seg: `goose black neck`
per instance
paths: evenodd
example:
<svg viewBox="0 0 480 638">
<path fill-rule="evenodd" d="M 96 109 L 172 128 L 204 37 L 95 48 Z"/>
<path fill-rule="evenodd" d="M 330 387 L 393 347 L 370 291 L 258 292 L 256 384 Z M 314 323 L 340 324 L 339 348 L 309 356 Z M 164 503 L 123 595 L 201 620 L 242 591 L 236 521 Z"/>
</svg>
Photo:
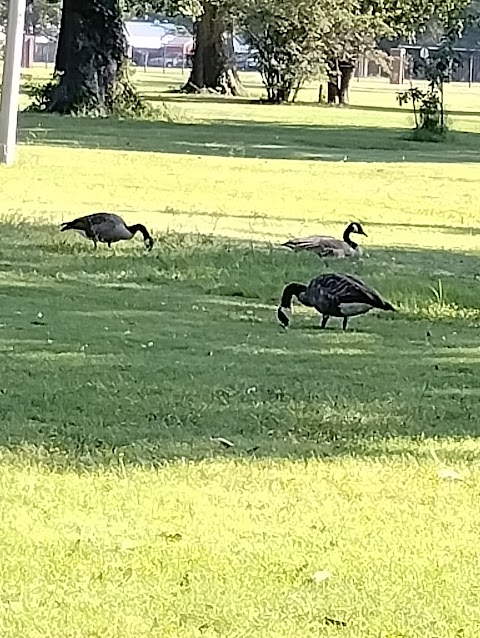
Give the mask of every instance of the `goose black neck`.
<svg viewBox="0 0 480 638">
<path fill-rule="evenodd" d="M 355 250 L 358 246 L 351 238 L 350 236 L 353 231 L 353 229 L 352 225 L 349 225 L 344 232 L 343 236 L 343 240 L 348 244 Z"/>
<path fill-rule="evenodd" d="M 127 228 L 132 234 L 133 235 L 137 232 L 141 232 L 145 241 L 150 249 L 153 245 L 153 239 L 148 231 L 144 225 L 140 224 L 136 224 L 131 226 L 127 226 Z"/>
<path fill-rule="evenodd" d="M 136 224 L 131 226 L 127 226 L 127 228 L 132 234 L 133 235 L 137 232 L 141 232 L 145 241 L 150 238 L 150 235 L 146 227 L 141 224 Z"/>
<path fill-rule="evenodd" d="M 299 295 L 305 291 L 307 287 L 306 285 L 299 283 L 290 283 L 284 288 L 281 299 L 280 306 L 287 309 L 291 308 L 291 302 L 294 295 L 299 300 Z"/>
</svg>

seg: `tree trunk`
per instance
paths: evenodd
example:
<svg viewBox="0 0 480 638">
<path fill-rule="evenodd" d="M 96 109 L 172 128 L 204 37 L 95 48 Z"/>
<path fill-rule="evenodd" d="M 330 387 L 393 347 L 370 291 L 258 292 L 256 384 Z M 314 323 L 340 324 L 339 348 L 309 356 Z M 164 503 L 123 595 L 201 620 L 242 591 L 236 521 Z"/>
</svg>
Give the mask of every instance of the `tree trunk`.
<svg viewBox="0 0 480 638">
<path fill-rule="evenodd" d="M 70 16 L 72 12 L 71 8 L 72 0 L 63 0 L 63 7 L 61 17 L 59 36 L 57 47 L 55 65 L 55 71 L 61 73 L 65 72 L 70 48 L 69 45 L 73 35 L 71 32 L 72 21 Z"/>
<path fill-rule="evenodd" d="M 338 96 L 339 100 L 339 104 L 343 105 L 348 104 L 349 100 L 349 96 L 348 94 L 350 82 L 354 72 L 355 65 L 351 62 L 342 62 L 339 64 L 340 78 L 340 84 Z"/>
<path fill-rule="evenodd" d="M 329 61 L 327 68 L 328 79 L 327 88 L 327 104 L 336 104 L 339 98 L 339 67 L 337 59 L 333 59 Z"/>
<path fill-rule="evenodd" d="M 337 77 L 333 78 L 329 78 L 327 86 L 327 104 L 336 104 L 339 96 L 338 79 Z"/>
<path fill-rule="evenodd" d="M 203 12 L 200 18 L 195 22 L 195 47 L 192 64 L 192 69 L 189 79 L 183 88 L 184 92 L 197 92 L 203 89 L 208 89 L 225 94 L 240 95 L 244 93 L 238 75 L 235 62 L 232 37 L 225 37 L 226 28 L 224 15 L 218 5 L 211 4 L 208 0 L 203 0 Z"/>
<path fill-rule="evenodd" d="M 114 113 L 117 107 L 135 109 L 140 109 L 140 101 L 125 78 L 126 44 L 119 0 L 64 0 L 59 41 L 56 60 L 56 70 L 59 80 L 57 84 L 53 85 L 46 101 L 46 111 L 64 114 L 79 112 L 92 112 L 104 115 Z"/>
<path fill-rule="evenodd" d="M 353 62 L 347 61 L 331 60 L 328 66 L 328 76 L 327 99 L 328 104 L 338 104 L 343 105 L 348 104 L 348 92 L 351 79 L 354 71 L 355 65 Z"/>
</svg>

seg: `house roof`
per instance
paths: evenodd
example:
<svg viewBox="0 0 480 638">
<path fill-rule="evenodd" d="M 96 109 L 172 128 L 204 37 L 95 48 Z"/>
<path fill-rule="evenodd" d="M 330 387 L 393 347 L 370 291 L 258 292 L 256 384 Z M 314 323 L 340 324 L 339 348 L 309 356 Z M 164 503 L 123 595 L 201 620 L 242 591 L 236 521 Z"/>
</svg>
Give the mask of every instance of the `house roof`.
<svg viewBox="0 0 480 638">
<path fill-rule="evenodd" d="M 157 50 L 167 45 L 176 46 L 184 46 L 186 49 L 193 45 L 193 38 L 189 36 L 176 35 L 175 25 L 168 23 L 164 23 L 135 20 L 124 22 L 125 35 L 129 46 L 139 49 L 144 49 Z"/>
</svg>

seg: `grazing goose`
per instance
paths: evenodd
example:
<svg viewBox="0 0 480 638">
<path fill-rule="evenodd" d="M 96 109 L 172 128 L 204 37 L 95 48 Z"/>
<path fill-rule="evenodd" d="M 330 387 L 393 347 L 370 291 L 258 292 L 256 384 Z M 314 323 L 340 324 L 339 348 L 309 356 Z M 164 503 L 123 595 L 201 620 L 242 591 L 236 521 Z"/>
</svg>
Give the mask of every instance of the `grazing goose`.
<svg viewBox="0 0 480 638">
<path fill-rule="evenodd" d="M 307 286 L 300 283 L 290 283 L 284 288 L 277 314 L 278 319 L 284 328 L 288 328 L 289 322 L 287 311 L 291 309 L 291 302 L 294 295 L 303 305 L 315 308 L 322 316 L 321 328 L 325 328 L 330 317 L 343 317 L 343 330 L 346 330 L 349 317 L 366 313 L 375 308 L 383 310 L 395 311 L 394 307 L 386 301 L 372 288 L 355 276 L 351 275 L 334 273 L 321 275 L 313 279 Z"/>
<path fill-rule="evenodd" d="M 136 232 L 141 232 L 143 236 L 145 245 L 148 250 L 151 250 L 153 246 L 153 239 L 143 224 L 136 224 L 131 226 L 127 226 L 124 220 L 119 216 L 115 214 L 102 212 L 78 218 L 62 224 L 61 231 L 73 230 L 78 232 L 84 237 L 93 241 L 95 248 L 97 247 L 97 241 L 105 243 L 110 247 L 112 243 L 124 240 L 128 240 L 132 239 Z"/>
<path fill-rule="evenodd" d="M 361 256 L 363 252 L 360 246 L 353 241 L 350 236 L 353 232 L 362 235 L 367 236 L 360 223 L 354 222 L 348 225 L 343 234 L 343 240 L 328 236 L 313 236 L 302 238 L 293 239 L 281 244 L 295 251 L 305 250 L 313 252 L 317 254 L 321 257 L 332 257 L 344 258 L 348 257 Z"/>
</svg>

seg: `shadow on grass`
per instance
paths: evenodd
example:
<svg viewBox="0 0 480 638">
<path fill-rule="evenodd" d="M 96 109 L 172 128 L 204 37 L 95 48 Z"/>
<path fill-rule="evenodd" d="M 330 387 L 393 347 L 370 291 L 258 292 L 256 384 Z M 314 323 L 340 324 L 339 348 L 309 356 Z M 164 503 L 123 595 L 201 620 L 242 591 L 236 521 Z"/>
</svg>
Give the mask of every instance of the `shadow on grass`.
<svg viewBox="0 0 480 638">
<path fill-rule="evenodd" d="M 149 102 L 160 102 L 181 105 L 193 102 L 220 104 L 242 105 L 273 106 L 267 102 L 263 101 L 258 97 L 237 97 L 209 94 L 205 94 L 193 95 L 179 92 L 177 88 L 158 94 L 158 86 L 152 82 L 151 87 L 151 92 L 146 91 Z M 339 107 L 317 102 L 297 100 L 294 105 L 289 104 L 281 105 L 276 105 L 280 114 L 282 108 L 310 107 L 314 109 L 334 109 L 354 111 L 376 112 L 383 113 L 400 113 L 406 115 L 413 114 L 413 110 L 409 107 L 373 105 L 350 104 Z M 447 109 L 449 117 L 476 117 L 480 116 L 480 111 L 459 110 Z M 259 89 L 257 85 L 251 85 L 251 88 Z M 361 92 L 365 91 L 367 87 L 362 87 Z M 377 92 L 378 88 L 373 89 Z"/>
<path fill-rule="evenodd" d="M 347 107 L 351 110 L 354 110 L 370 112 L 379 112 L 402 113 L 406 114 L 409 113 L 413 113 L 413 111 L 404 107 L 372 106 L 374 105 L 351 105 Z M 475 111 L 447 109 L 447 113 L 449 117 L 480 117 L 480 111 Z"/>
<path fill-rule="evenodd" d="M 357 263 L 322 262 L 318 258 L 245 242 L 190 236 L 161 236 L 151 255 L 127 245 L 114 254 L 106 249 L 93 252 L 86 242 L 65 240 L 51 229 L 4 225 L 0 230 L 2 257 L 0 265 L 0 350 L 4 361 L 0 389 L 0 446 L 59 463 L 84 465 L 117 462 L 120 454 L 131 463 L 159 463 L 179 457 L 198 459 L 221 454 L 237 457 L 327 457 L 346 454 L 376 455 L 388 448 L 415 452 L 419 441 L 458 437 L 477 437 L 480 433 L 478 367 L 480 362 L 477 255 L 425 250 L 372 250 L 370 259 Z M 334 270 L 354 272 L 375 286 L 400 309 L 395 315 L 378 313 L 351 320 L 351 329 L 344 333 L 335 319 L 324 332 L 318 328 L 319 315 L 296 305 L 291 329 L 286 333 L 276 325 L 275 310 L 282 287 L 290 281 L 307 281 L 317 273 Z M 215 437 L 224 437 L 234 445 L 227 447 Z"/>
<path fill-rule="evenodd" d="M 182 105 L 190 103 L 204 103 L 241 105 L 262 105 L 258 97 L 217 95 L 213 94 L 193 94 L 183 93 L 178 89 L 173 89 L 159 94 L 154 84 L 152 88 L 153 93 L 146 92 L 146 96 L 150 102 L 158 102 L 183 106 Z"/>
<path fill-rule="evenodd" d="M 396 228 L 404 228 L 415 229 L 430 230 L 433 232 L 440 232 L 458 235 L 476 235 L 480 233 L 480 226 L 454 226 L 446 224 L 423 224 L 395 223 L 369 222 L 367 226 L 373 228 L 378 227 L 395 229 Z M 341 224 L 343 222 L 339 220 L 333 223 Z"/>
<path fill-rule="evenodd" d="M 209 156 L 251 158 L 331 161 L 398 162 L 405 160 L 412 162 L 460 163 L 480 161 L 480 151 L 479 134 L 455 132 L 454 137 L 446 143 L 417 143 L 407 139 L 408 131 L 404 129 L 344 126 L 300 125 L 231 120 L 189 124 L 142 121 L 97 120 L 84 118 L 66 118 L 50 115 L 22 114 L 20 118 L 20 141 L 27 144 L 99 149 L 125 150 Z"/>
</svg>

